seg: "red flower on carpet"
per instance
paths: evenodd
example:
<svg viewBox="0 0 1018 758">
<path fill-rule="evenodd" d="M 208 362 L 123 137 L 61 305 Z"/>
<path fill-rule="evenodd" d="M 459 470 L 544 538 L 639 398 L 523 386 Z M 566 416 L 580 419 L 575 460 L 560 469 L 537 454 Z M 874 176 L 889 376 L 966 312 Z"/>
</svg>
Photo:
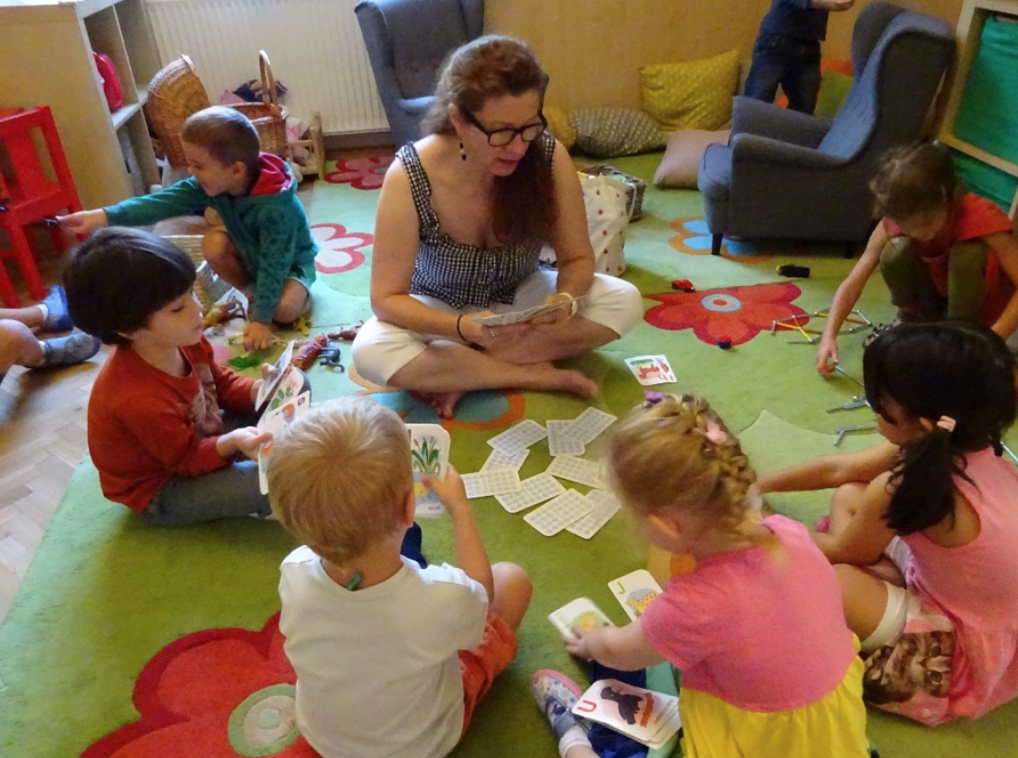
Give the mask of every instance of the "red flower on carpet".
<svg viewBox="0 0 1018 758">
<path fill-rule="evenodd" d="M 352 270 L 363 264 L 366 258 L 365 254 L 360 248 L 373 244 L 373 235 L 369 234 L 350 232 L 341 224 L 324 223 L 311 226 L 312 237 L 318 245 L 319 249 L 315 259 L 315 269 L 321 273 L 341 273 Z"/>
<path fill-rule="evenodd" d="M 95 742 L 81 754 L 81 758 L 159 758 L 173 756 L 201 756 L 205 758 L 272 756 L 279 758 L 319 758 L 317 754 L 300 735 L 295 722 L 294 697 L 296 676 L 284 653 L 277 612 L 259 632 L 236 628 L 212 629 L 191 633 L 166 646 L 145 665 L 136 682 L 132 701 L 142 717 Z"/>
<path fill-rule="evenodd" d="M 802 293 L 795 284 L 779 282 L 773 284 L 720 288 L 689 293 L 671 292 L 645 296 L 663 304 L 649 308 L 644 317 L 649 324 L 665 330 L 680 330 L 692 328 L 696 337 L 709 344 L 716 344 L 720 338 L 730 339 L 732 345 L 744 344 L 763 330 L 770 330 L 774 321 L 787 320 L 794 316 L 806 316 L 806 312 L 791 302 Z"/>
<path fill-rule="evenodd" d="M 356 158 L 337 161 L 336 171 L 326 174 L 324 178 L 328 183 L 349 183 L 354 188 L 364 190 L 373 190 L 381 187 L 384 176 L 388 167 L 394 159 L 394 155 Z"/>
</svg>

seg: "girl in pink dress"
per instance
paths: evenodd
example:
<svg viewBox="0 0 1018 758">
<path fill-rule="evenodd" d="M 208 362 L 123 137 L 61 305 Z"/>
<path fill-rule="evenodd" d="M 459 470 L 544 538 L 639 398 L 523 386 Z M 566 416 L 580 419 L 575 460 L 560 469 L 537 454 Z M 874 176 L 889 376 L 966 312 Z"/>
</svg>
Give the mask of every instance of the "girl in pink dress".
<svg viewBox="0 0 1018 758">
<path fill-rule="evenodd" d="M 762 477 L 759 485 L 764 492 L 836 488 L 826 532 L 814 532 L 814 541 L 834 565 L 841 585 L 846 621 L 861 639 L 865 662 L 864 695 L 870 703 L 933 726 L 961 716 L 978 717 L 1018 695 L 1018 467 L 997 455 L 1002 435 L 1016 415 L 1015 360 L 998 335 L 979 325 L 946 322 L 931 324 L 903 324 L 878 337 L 865 351 L 863 364 L 867 399 L 877 415 L 878 429 L 888 442 L 866 451 L 822 458 Z"/>
</svg>

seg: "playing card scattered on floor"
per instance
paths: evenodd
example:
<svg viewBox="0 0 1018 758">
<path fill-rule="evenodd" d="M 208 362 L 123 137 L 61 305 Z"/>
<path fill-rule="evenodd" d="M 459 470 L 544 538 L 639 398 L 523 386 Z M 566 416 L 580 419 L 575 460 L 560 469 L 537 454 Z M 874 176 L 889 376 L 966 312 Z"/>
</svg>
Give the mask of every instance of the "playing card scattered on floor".
<svg viewBox="0 0 1018 758">
<path fill-rule="evenodd" d="M 573 628 L 579 628 L 582 632 L 587 632 L 595 628 L 609 626 L 614 626 L 601 609 L 589 598 L 581 597 L 570 602 L 553 612 L 547 617 L 564 638 L 571 639 L 575 636 L 572 632 Z"/>
<path fill-rule="evenodd" d="M 557 496 L 565 492 L 566 488 L 551 475 L 542 473 L 522 481 L 520 491 L 516 492 L 495 495 L 496 499 L 508 513 L 515 513 L 521 511 Z"/>
<path fill-rule="evenodd" d="M 640 569 L 608 582 L 609 589 L 619 602 L 631 620 L 636 620 L 643 613 L 649 603 L 662 592 L 660 586 L 651 574 L 646 569 Z"/>
<path fill-rule="evenodd" d="M 527 419 L 488 440 L 488 445 L 494 448 L 514 450 L 529 447 L 547 436 L 547 430 L 539 423 L 531 419 Z"/>
<path fill-rule="evenodd" d="M 462 479 L 469 499 L 514 492 L 518 492 L 521 488 L 521 484 L 517 470 L 505 467 L 498 466 L 475 473 L 462 474 Z"/>
<path fill-rule="evenodd" d="M 616 416 L 596 408 L 588 407 L 575 419 L 571 423 L 569 434 L 585 445 L 589 444 L 617 420 Z"/>
<path fill-rule="evenodd" d="M 582 455 L 586 449 L 584 443 L 574 437 L 572 433 L 574 420 L 547 420 L 546 424 L 548 435 L 549 450 L 552 456 L 565 455 Z"/>
<path fill-rule="evenodd" d="M 599 464 L 583 459 L 568 455 L 555 456 L 546 472 L 556 477 L 603 489 L 605 486 L 599 475 L 600 470 Z"/>
<path fill-rule="evenodd" d="M 528 448 L 510 449 L 495 448 L 488 458 L 482 466 L 481 471 L 498 466 L 519 470 L 531 452 Z"/>
<path fill-rule="evenodd" d="M 585 539 L 591 539 L 620 509 L 621 505 L 614 496 L 602 490 L 594 489 L 585 496 L 594 506 L 593 510 L 567 527 L 567 531 Z"/>
<path fill-rule="evenodd" d="M 640 384 L 645 386 L 675 382 L 676 378 L 665 355 L 649 355 L 629 358 L 624 359 L 627 365 Z"/>
<path fill-rule="evenodd" d="M 553 536 L 570 524 L 580 518 L 594 508 L 593 504 L 575 490 L 566 490 L 565 492 L 524 516 L 524 520 L 545 536 Z"/>
</svg>

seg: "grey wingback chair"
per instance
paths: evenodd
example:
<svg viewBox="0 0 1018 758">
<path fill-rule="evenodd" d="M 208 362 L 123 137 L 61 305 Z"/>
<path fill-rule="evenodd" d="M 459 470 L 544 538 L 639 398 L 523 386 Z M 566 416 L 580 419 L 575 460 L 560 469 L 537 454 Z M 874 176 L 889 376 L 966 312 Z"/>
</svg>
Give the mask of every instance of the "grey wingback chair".
<svg viewBox="0 0 1018 758">
<path fill-rule="evenodd" d="M 854 26 L 851 50 L 855 79 L 845 100 L 833 120 L 810 116 L 744 97 L 734 99 L 731 137 L 727 145 L 711 145 L 705 152 L 698 172 L 698 186 L 704 196 L 706 221 L 712 236 L 712 254 L 719 254 L 723 236 L 824 240 L 846 242 L 848 251 L 867 238 L 873 226 L 871 196 L 868 186 L 882 155 L 891 147 L 911 142 L 919 136 L 941 80 L 953 56 L 955 45 L 952 27 L 938 18 L 875 1 L 861 11 Z"/>
<path fill-rule="evenodd" d="M 483 33 L 484 0 L 361 0 L 355 8 L 382 104 L 397 147 L 421 137 L 419 121 L 432 101 L 441 65 L 450 52 Z"/>
</svg>

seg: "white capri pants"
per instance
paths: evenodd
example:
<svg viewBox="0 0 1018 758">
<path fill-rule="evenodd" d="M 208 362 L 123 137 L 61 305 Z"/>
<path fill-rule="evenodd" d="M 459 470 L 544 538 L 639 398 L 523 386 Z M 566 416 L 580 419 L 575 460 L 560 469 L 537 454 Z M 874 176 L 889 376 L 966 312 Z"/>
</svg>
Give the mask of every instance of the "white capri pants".
<svg viewBox="0 0 1018 758">
<path fill-rule="evenodd" d="M 360 375 L 373 383 L 385 385 L 394 374 L 425 350 L 429 342 L 447 337 L 422 334 L 384 322 L 372 317 L 362 327 L 352 345 L 353 360 Z M 593 283 L 578 308 L 577 315 L 611 329 L 620 337 L 627 333 L 643 316 L 642 297 L 635 286 L 616 277 L 595 273 Z M 551 295 L 555 295 L 558 272 L 539 270 L 528 276 L 516 290 L 514 301 L 510 304 L 492 303 L 488 308 L 496 314 L 521 310 L 541 304 Z M 451 313 L 474 313 L 487 309 L 471 306 L 458 310 L 437 298 L 423 295 L 411 295 L 416 299 L 435 309 Z"/>
</svg>

